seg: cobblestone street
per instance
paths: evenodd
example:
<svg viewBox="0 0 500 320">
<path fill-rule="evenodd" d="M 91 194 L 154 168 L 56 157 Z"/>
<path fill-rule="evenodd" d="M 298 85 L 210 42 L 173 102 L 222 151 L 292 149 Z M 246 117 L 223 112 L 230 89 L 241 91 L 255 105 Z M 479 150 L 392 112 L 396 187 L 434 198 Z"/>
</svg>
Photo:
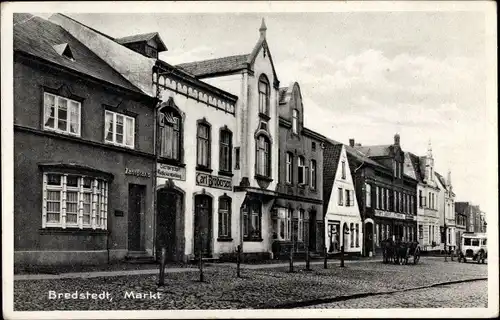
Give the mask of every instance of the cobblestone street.
<svg viewBox="0 0 500 320">
<path fill-rule="evenodd" d="M 335 302 L 310 306 L 301 308 L 316 309 L 329 309 L 333 308 L 342 309 L 354 309 L 367 308 L 372 309 L 383 308 L 387 309 L 406 308 L 487 308 L 488 299 L 487 288 L 487 281 L 482 280 L 470 282 L 458 283 L 428 288 L 388 294 L 378 295 L 362 298 L 358 298 Z"/>
<path fill-rule="evenodd" d="M 236 278 L 235 264 L 215 264 L 207 266 L 205 270 L 205 282 L 199 283 L 199 272 L 188 270 L 184 272 L 166 273 L 165 286 L 157 290 L 157 275 L 145 275 L 45 280 L 19 280 L 14 282 L 14 306 L 16 311 L 41 310 L 88 310 L 193 309 L 290 308 L 299 307 L 301 303 L 308 305 L 324 303 L 331 299 L 358 294 L 374 294 L 429 286 L 441 283 L 486 278 L 487 274 L 487 265 L 467 264 L 452 262 L 445 262 L 438 258 L 425 258 L 417 265 L 388 265 L 374 261 L 347 262 L 345 268 L 338 267 L 338 263 L 330 264 L 328 269 L 323 269 L 322 265 L 312 265 L 313 271 L 309 272 L 302 271 L 303 266 L 297 266 L 294 273 L 288 273 L 288 268 L 271 266 L 259 269 L 242 269 L 242 278 Z M 86 293 L 109 293 L 109 299 L 49 299 L 49 291 L 56 293 Z M 135 298 L 125 296 L 127 292 L 148 293 L 145 297 Z M 429 290 L 431 296 L 440 290 L 446 292 L 445 287 L 436 287 Z M 436 307 L 447 303 L 438 299 Z M 386 296 L 374 296 L 375 301 Z M 390 307 L 383 302 L 382 307 Z M 405 297 L 402 301 L 411 302 Z"/>
</svg>

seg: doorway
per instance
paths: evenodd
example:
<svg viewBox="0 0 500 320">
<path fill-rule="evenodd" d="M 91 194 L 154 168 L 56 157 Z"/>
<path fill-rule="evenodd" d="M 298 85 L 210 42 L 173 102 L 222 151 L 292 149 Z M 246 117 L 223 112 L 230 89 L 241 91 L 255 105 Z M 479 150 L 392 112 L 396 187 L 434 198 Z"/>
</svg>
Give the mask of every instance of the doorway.
<svg viewBox="0 0 500 320">
<path fill-rule="evenodd" d="M 194 244 L 195 256 L 199 256 L 200 251 L 203 257 L 211 257 L 212 253 L 212 198 L 207 195 L 195 195 L 195 217 L 194 232 L 195 236 L 194 239 L 195 243 Z"/>
<path fill-rule="evenodd" d="M 146 187 L 145 185 L 129 184 L 128 219 L 128 251 L 145 251 L 142 230 L 143 221 L 145 208 L 145 193 Z"/>
<path fill-rule="evenodd" d="M 183 194 L 173 189 L 163 188 L 157 191 L 157 206 L 156 251 L 156 255 L 157 259 L 160 259 L 162 246 L 166 248 L 166 259 L 169 261 L 175 261 L 180 259 L 179 255 L 181 251 L 178 247 L 177 235 L 182 234 L 182 224 L 179 220 L 183 213 L 182 207 L 183 201 Z M 181 229 L 178 232 L 177 229 Z"/>
<path fill-rule="evenodd" d="M 374 246 L 373 245 L 373 224 L 370 222 L 366 222 L 365 225 L 365 229 L 364 238 L 365 242 L 364 245 L 364 249 L 365 251 L 364 256 L 369 256 L 369 254 L 371 251 L 373 255 L 374 254 L 373 251 Z"/>
</svg>

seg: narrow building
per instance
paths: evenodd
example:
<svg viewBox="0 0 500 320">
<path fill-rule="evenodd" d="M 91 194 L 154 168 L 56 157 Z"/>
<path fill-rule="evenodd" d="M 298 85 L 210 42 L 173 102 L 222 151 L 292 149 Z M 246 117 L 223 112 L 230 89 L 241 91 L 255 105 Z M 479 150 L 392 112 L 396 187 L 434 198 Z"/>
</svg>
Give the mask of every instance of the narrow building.
<svg viewBox="0 0 500 320">
<path fill-rule="evenodd" d="M 283 256 L 291 246 L 295 252 L 305 252 L 306 248 L 311 252 L 321 252 L 323 247 L 323 223 L 322 190 L 323 178 L 321 173 L 323 166 L 323 137 L 304 126 L 304 114 L 306 109 L 303 103 L 299 84 L 295 82 L 286 87 L 279 89 L 279 168 L 279 178 L 276 190 L 276 198 L 272 211 L 272 222 L 273 256 Z"/>
<path fill-rule="evenodd" d="M 28 14 L 14 14 L 13 42 L 14 50 L 14 169 L 14 256 L 16 265 L 67 264 L 95 264 L 122 259 L 129 255 L 153 249 L 153 231 L 150 227 L 154 221 L 152 196 L 154 188 L 154 110 L 157 100 L 146 94 L 101 59 L 92 51 L 60 26 L 44 19 Z"/>
<path fill-rule="evenodd" d="M 359 207 L 356 195 L 354 182 L 346 150 L 346 145 L 330 140 L 325 143 L 323 173 L 324 207 L 325 233 L 325 244 L 328 254 L 332 254 L 339 253 L 343 245 L 345 253 L 361 255 L 363 243 L 363 231 Z"/>
<path fill-rule="evenodd" d="M 441 242 L 441 250 L 444 250 L 448 252 L 456 249 L 457 241 L 456 235 L 457 237 L 455 210 L 455 194 L 452 187 L 451 180 L 451 173 L 449 170 L 446 179 L 436 171 L 435 174 L 440 191 L 439 196 L 439 205 L 438 209 L 440 214 Z"/>
<path fill-rule="evenodd" d="M 403 173 L 404 161 L 404 152 L 401 147 L 399 134 L 395 134 L 394 143 L 390 145 L 362 146 L 360 143 L 356 144 L 354 139 L 350 139 L 349 147 L 346 147 L 349 163 L 353 176 L 359 208 L 363 222 L 362 234 L 364 238 L 363 245 L 363 255 L 368 256 L 381 251 L 381 241 L 391 238 L 395 240 L 412 241 L 417 240 L 416 227 L 416 202 L 417 180 Z"/>
</svg>

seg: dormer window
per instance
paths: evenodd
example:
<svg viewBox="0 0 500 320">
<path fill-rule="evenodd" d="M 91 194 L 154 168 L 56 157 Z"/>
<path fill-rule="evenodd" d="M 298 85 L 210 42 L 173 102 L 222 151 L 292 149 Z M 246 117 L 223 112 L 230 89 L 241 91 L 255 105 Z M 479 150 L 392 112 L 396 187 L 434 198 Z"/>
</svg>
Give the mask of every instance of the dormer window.
<svg viewBox="0 0 500 320">
<path fill-rule="evenodd" d="M 72 52 L 68 44 L 66 43 L 62 43 L 64 44 L 54 45 L 53 47 L 56 52 L 60 55 L 73 61 L 75 60 Z"/>
<path fill-rule="evenodd" d="M 270 89 L 269 82 L 266 76 L 265 75 L 261 75 L 259 79 L 259 85 L 258 83 L 259 91 L 259 113 L 269 116 L 270 93 Z"/>
<path fill-rule="evenodd" d="M 297 109 L 293 109 L 292 116 L 292 130 L 294 134 L 297 134 L 298 132 L 298 111 Z"/>
</svg>

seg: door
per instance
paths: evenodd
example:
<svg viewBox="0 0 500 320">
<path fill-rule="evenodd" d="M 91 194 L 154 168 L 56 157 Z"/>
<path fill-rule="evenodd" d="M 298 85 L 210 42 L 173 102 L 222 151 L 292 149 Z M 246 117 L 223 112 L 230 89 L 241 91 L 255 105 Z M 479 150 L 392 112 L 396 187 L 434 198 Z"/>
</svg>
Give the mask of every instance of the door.
<svg viewBox="0 0 500 320">
<path fill-rule="evenodd" d="M 143 220 L 145 208 L 145 192 L 146 186 L 142 185 L 133 184 L 129 184 L 129 188 L 128 221 L 128 251 L 144 251 L 144 241 L 142 241 L 142 236 L 141 227 L 143 224 Z"/>
<path fill-rule="evenodd" d="M 309 237 L 308 241 L 309 249 L 310 251 L 314 252 L 317 250 L 316 243 L 317 239 L 316 238 L 316 234 L 317 228 L 316 230 L 317 225 L 316 220 L 316 212 L 312 210 L 309 214 L 309 222 L 308 224 L 309 228 L 308 233 Z"/>
<path fill-rule="evenodd" d="M 373 248 L 374 241 L 373 243 L 373 224 L 370 222 L 366 222 L 365 225 L 364 237 L 365 241 L 364 246 L 365 253 L 364 254 L 365 256 L 369 256 L 369 252 L 372 252 L 373 255 L 374 246 Z"/>
<path fill-rule="evenodd" d="M 203 257 L 211 257 L 212 237 L 212 200 L 210 196 L 204 195 L 196 195 L 195 198 L 195 221 L 194 232 L 195 236 L 194 238 L 195 242 L 194 244 L 195 256 L 199 256 L 200 251 Z"/>
<path fill-rule="evenodd" d="M 176 233 L 177 227 L 176 219 L 181 213 L 182 199 L 182 195 L 174 190 L 164 188 L 157 191 L 157 235 L 156 256 L 159 260 L 161 256 L 161 250 L 164 246 L 166 249 L 166 259 L 169 261 L 173 261 L 177 260 L 177 243 L 176 239 L 177 231 Z"/>
</svg>

